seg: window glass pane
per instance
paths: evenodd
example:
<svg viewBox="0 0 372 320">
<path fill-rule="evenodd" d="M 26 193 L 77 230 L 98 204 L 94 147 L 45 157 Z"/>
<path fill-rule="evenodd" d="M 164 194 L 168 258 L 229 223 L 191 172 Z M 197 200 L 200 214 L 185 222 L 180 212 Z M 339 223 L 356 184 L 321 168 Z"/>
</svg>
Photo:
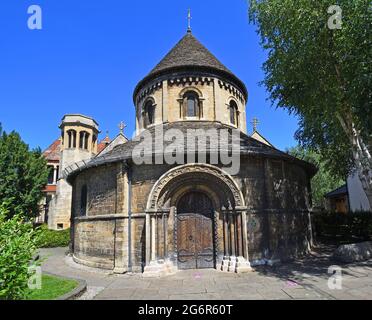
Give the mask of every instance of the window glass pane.
<svg viewBox="0 0 372 320">
<path fill-rule="evenodd" d="M 154 107 L 151 102 L 148 106 L 148 116 L 149 124 L 153 124 L 154 122 Z"/>
<path fill-rule="evenodd" d="M 48 180 L 48 184 L 53 184 L 54 180 L 54 167 L 52 166 L 48 166 L 49 171 Z"/>
<path fill-rule="evenodd" d="M 235 111 L 233 107 L 231 105 L 230 108 L 230 120 L 231 124 L 235 124 Z"/>
<path fill-rule="evenodd" d="M 196 107 L 195 98 L 193 97 L 188 97 L 187 100 L 187 115 L 188 117 L 192 117 L 196 116 Z"/>
<path fill-rule="evenodd" d="M 230 123 L 236 125 L 237 115 L 237 106 L 235 102 L 233 101 L 231 101 L 230 104 Z"/>
</svg>

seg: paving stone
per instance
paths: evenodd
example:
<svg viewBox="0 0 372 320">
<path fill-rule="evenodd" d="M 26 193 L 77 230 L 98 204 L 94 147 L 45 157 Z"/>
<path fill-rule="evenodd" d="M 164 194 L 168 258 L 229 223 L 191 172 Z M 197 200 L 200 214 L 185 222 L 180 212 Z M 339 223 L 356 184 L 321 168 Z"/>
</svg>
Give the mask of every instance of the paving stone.
<svg viewBox="0 0 372 320">
<path fill-rule="evenodd" d="M 322 255 L 309 257 L 302 261 L 291 263 L 282 267 L 272 268 L 260 268 L 259 271 L 245 274 L 225 273 L 214 270 L 190 270 L 180 271 L 173 276 L 152 279 L 148 278 L 143 278 L 141 274 L 132 274 L 116 275 L 109 272 L 81 266 L 74 263 L 65 258 L 66 247 L 42 250 L 42 256 L 48 256 L 42 266 L 42 270 L 64 277 L 69 277 L 87 280 L 88 288 L 94 288 L 86 295 L 86 299 L 161 300 L 175 299 L 188 300 L 204 299 L 209 300 L 222 299 L 226 300 L 301 299 L 372 299 L 372 262 L 355 265 L 343 266 L 346 271 L 343 275 L 342 290 L 331 290 L 328 286 L 329 275 L 327 271 L 332 262 L 324 259 Z"/>
<path fill-rule="evenodd" d="M 220 294 L 214 293 L 198 293 L 196 294 L 173 294 L 169 296 L 169 299 L 172 300 L 221 300 L 222 298 Z"/>
<path fill-rule="evenodd" d="M 93 299 L 98 300 L 129 300 L 134 294 L 136 289 L 108 289 L 106 288 Z"/>
</svg>

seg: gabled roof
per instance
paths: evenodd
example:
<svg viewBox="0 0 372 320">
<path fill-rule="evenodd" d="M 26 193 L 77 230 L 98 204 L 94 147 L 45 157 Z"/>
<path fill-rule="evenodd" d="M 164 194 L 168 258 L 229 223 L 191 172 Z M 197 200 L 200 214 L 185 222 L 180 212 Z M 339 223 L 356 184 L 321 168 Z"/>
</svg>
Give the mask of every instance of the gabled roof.
<svg viewBox="0 0 372 320">
<path fill-rule="evenodd" d="M 111 140 L 109 137 L 110 136 L 106 136 L 103 140 L 101 140 L 97 146 L 97 154 L 101 153 L 106 147 L 110 144 Z"/>
<path fill-rule="evenodd" d="M 60 139 L 56 139 L 47 149 L 46 148 L 43 152 L 44 157 L 48 160 L 46 161 L 59 161 L 60 159 L 61 154 L 60 145 L 61 142 Z"/>
<path fill-rule="evenodd" d="M 134 92 L 134 97 L 143 84 L 163 74 L 179 70 L 186 70 L 212 71 L 229 79 L 236 83 L 242 90 L 246 99 L 248 94 L 244 83 L 239 79 L 226 67 L 202 44 L 195 38 L 191 32 L 187 32 L 187 34 L 181 39 L 143 80 L 139 82 Z"/>
<path fill-rule="evenodd" d="M 110 141 L 110 138 L 106 137 L 103 141 L 106 141 L 103 147 L 99 148 L 98 149 L 97 157 L 101 156 L 106 153 L 110 151 L 115 148 L 115 147 L 128 141 L 128 139 L 124 134 L 120 132 L 114 139 Z M 101 142 L 98 146 L 98 147 L 101 145 L 102 141 Z"/>
<path fill-rule="evenodd" d="M 348 194 L 347 185 L 345 184 L 340 187 L 330 192 L 325 195 L 326 198 L 331 198 L 340 196 Z"/>
<path fill-rule="evenodd" d="M 264 137 L 257 131 L 256 130 L 252 133 L 251 137 L 259 141 L 268 145 L 269 146 L 273 147 L 273 145 Z"/>
</svg>

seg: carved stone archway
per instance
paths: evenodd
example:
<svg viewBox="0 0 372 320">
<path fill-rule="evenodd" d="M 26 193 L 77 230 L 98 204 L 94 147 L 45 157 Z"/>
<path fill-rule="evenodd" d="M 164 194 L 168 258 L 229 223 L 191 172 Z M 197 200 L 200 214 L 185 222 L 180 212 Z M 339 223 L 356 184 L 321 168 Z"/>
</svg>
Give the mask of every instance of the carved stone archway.
<svg viewBox="0 0 372 320">
<path fill-rule="evenodd" d="M 191 190 L 201 190 L 207 193 L 214 202 L 215 212 L 215 219 L 219 224 L 215 235 L 218 248 L 216 254 L 217 268 L 224 271 L 239 272 L 250 270 L 248 259 L 248 246 L 246 222 L 246 209 L 244 199 L 242 194 L 233 178 L 218 167 L 207 164 L 187 164 L 172 169 L 162 175 L 154 185 L 148 199 L 146 213 L 146 261 L 145 274 L 150 276 L 162 273 L 174 273 L 177 269 L 177 250 L 175 242 L 175 235 L 176 231 L 175 222 L 177 215 L 175 204 L 181 195 Z"/>
<path fill-rule="evenodd" d="M 163 203 L 158 203 L 161 194 L 165 187 L 174 179 L 182 175 L 190 173 L 202 173 L 210 175 L 215 177 L 219 180 L 226 184 L 231 191 L 235 204 L 235 209 L 245 208 L 244 198 L 239 188 L 236 183 L 230 175 L 225 172 L 221 169 L 215 166 L 207 164 L 197 164 L 188 164 L 177 167 L 170 170 L 164 174 L 159 179 L 155 184 L 151 190 L 147 204 L 147 211 L 156 211 L 163 208 L 159 208 Z"/>
</svg>

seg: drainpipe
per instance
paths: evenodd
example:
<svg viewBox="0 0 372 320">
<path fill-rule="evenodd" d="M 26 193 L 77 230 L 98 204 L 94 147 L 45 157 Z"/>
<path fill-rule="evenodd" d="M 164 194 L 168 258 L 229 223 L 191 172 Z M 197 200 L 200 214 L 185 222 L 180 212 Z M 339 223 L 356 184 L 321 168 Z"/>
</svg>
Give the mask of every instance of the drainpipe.
<svg viewBox="0 0 372 320">
<path fill-rule="evenodd" d="M 132 189 L 132 169 L 128 164 L 127 168 L 128 190 L 128 201 L 127 199 L 128 207 L 128 272 L 132 272 L 132 262 L 131 237 L 131 229 L 132 211 L 131 207 Z"/>
</svg>

